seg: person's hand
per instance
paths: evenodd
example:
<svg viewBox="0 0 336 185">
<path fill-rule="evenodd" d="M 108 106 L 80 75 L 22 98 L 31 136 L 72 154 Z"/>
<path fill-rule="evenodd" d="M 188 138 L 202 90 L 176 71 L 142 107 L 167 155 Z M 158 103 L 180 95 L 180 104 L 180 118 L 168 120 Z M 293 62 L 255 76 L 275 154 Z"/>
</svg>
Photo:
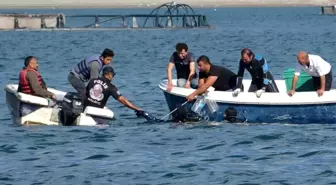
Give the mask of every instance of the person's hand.
<svg viewBox="0 0 336 185">
<path fill-rule="evenodd" d="M 188 102 L 189 101 L 191 101 L 195 99 L 195 95 L 193 93 L 191 94 L 187 97 Z"/>
<path fill-rule="evenodd" d="M 188 80 L 184 86 L 184 88 L 191 88 L 190 84 L 190 80 L 189 82 Z"/>
<path fill-rule="evenodd" d="M 173 84 L 168 84 L 167 86 L 167 90 L 169 93 L 172 89 L 173 88 Z"/>
<path fill-rule="evenodd" d="M 140 110 L 135 110 L 136 116 L 139 117 L 143 117 L 143 116 L 145 112 L 146 111 Z"/>
<path fill-rule="evenodd" d="M 53 100 L 57 100 L 57 98 L 54 93 L 51 97 Z"/>
<path fill-rule="evenodd" d="M 232 92 L 232 96 L 235 97 L 237 97 L 240 92 L 242 91 L 240 90 L 242 89 L 238 88 L 236 89 Z"/>
<path fill-rule="evenodd" d="M 142 110 L 137 110 L 135 111 L 137 116 L 137 117 L 141 117 L 144 118 L 149 121 L 155 121 L 159 122 L 164 120 L 162 120 L 158 119 L 147 112 Z"/>
<path fill-rule="evenodd" d="M 293 96 L 295 92 L 295 90 L 290 90 L 290 92 L 289 90 L 287 94 L 290 96 Z"/>
<path fill-rule="evenodd" d="M 264 89 L 260 89 L 256 91 L 255 92 L 255 93 L 257 97 L 258 98 L 262 97 L 260 96 L 266 91 Z"/>
<path fill-rule="evenodd" d="M 322 96 L 324 92 L 324 90 L 322 89 L 321 89 L 317 90 L 317 92 L 318 96 Z"/>
</svg>

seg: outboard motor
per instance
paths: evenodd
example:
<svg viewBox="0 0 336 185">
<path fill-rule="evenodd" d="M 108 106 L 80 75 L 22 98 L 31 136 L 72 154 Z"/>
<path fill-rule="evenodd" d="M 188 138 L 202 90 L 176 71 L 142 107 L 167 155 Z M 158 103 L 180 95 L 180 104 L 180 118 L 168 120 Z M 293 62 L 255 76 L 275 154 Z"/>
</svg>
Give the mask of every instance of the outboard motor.
<svg viewBox="0 0 336 185">
<path fill-rule="evenodd" d="M 69 92 L 64 96 L 62 104 L 62 110 L 63 124 L 69 126 L 74 125 L 74 122 L 77 118 L 83 111 L 83 103 L 80 95 L 76 92 Z"/>
</svg>

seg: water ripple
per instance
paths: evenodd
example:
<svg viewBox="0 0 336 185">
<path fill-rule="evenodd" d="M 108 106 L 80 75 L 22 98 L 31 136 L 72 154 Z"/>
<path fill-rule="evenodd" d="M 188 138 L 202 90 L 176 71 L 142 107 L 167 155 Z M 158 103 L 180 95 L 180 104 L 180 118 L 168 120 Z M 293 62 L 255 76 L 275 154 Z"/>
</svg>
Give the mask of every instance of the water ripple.
<svg viewBox="0 0 336 185">
<path fill-rule="evenodd" d="M 99 155 L 94 155 L 84 159 L 85 160 L 98 160 L 109 157 L 111 156 L 107 155 L 97 154 Z"/>
<path fill-rule="evenodd" d="M 320 151 L 311 151 L 313 152 L 309 152 L 302 155 L 300 155 L 297 157 L 302 158 L 309 157 L 320 153 Z"/>
<path fill-rule="evenodd" d="M 0 123 L 0 184 L 210 184 L 283 184 L 336 184 L 334 167 L 336 156 L 335 137 L 336 125 L 293 125 L 271 124 L 244 125 L 202 122 L 193 124 L 175 124 L 169 122 L 160 124 L 150 123 L 135 116 L 134 111 L 128 109 L 111 97 L 106 105 L 115 112 L 116 120 L 111 122 L 111 126 L 102 128 L 88 127 L 13 126 L 6 102 L 5 92 L 0 91 Z M 273 76 L 280 79 L 284 70 L 290 67 L 295 67 L 297 51 L 303 50 L 320 55 L 335 65 L 336 21 L 335 16 L 324 16 L 320 14 L 320 7 L 298 8 L 216 8 L 215 12 L 213 8 L 203 9 L 193 9 L 198 13 L 207 15 L 208 21 L 216 25 L 216 29 L 156 30 L 72 31 L 40 32 L 18 31 L 0 32 L 0 82 L 2 87 L 9 83 L 18 83 L 18 73 L 22 68 L 25 56 L 32 55 L 37 57 L 40 71 L 48 85 L 64 91 L 75 91 L 67 81 L 67 75 L 73 66 L 87 56 L 101 53 L 104 48 L 111 48 L 116 53 L 111 64 L 117 74 L 113 82 L 119 90 L 130 102 L 160 118 L 169 112 L 164 95 L 157 86 L 160 80 L 167 77 L 166 67 L 177 42 L 186 42 L 196 58 L 203 54 L 208 55 L 212 63 L 225 66 L 237 73 L 241 48 L 248 47 L 266 58 Z M 143 14 L 152 9 L 61 9 L 50 10 L 36 9 L 16 10 L 14 12 L 82 14 Z M 72 23 L 82 25 L 87 21 L 80 19 Z M 2 12 L 15 10 L 0 10 Z M 247 71 L 244 75 L 249 78 Z"/>
</svg>

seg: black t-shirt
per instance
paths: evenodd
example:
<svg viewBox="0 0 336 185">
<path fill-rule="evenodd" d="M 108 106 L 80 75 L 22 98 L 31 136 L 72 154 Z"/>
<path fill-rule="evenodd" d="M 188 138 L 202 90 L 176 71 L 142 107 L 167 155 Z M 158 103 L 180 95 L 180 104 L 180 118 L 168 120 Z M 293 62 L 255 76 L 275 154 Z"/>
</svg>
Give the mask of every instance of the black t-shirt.
<svg viewBox="0 0 336 185">
<path fill-rule="evenodd" d="M 84 106 L 90 106 L 102 108 L 105 106 L 107 101 L 110 96 L 117 100 L 121 95 L 117 88 L 107 79 L 104 77 L 101 77 L 97 78 L 91 79 L 86 88 L 86 98 L 84 102 Z"/>
<path fill-rule="evenodd" d="M 194 56 L 193 53 L 189 52 L 188 53 L 186 57 L 187 58 L 181 59 L 179 56 L 177 52 L 174 52 L 170 58 L 169 62 L 175 64 L 175 66 L 177 74 L 177 78 L 180 79 L 188 79 L 188 78 L 190 71 L 190 62 L 195 62 Z M 195 72 L 194 78 L 198 77 L 197 76 Z"/>
<path fill-rule="evenodd" d="M 210 70 L 208 73 L 202 72 L 199 73 L 199 78 L 201 79 L 205 79 L 209 77 L 210 76 L 216 76 L 218 77 L 214 84 L 212 86 L 218 91 L 226 91 L 235 88 L 236 84 L 237 75 L 227 68 L 219 66 L 213 65 L 211 65 Z"/>
</svg>

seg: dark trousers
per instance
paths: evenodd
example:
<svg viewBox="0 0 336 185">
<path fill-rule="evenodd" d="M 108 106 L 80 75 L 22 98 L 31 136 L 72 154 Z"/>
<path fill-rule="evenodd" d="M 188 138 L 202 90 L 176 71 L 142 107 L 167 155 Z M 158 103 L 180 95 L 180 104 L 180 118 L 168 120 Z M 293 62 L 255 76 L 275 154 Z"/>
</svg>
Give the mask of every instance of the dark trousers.
<svg viewBox="0 0 336 185">
<path fill-rule="evenodd" d="M 329 73 L 325 75 L 325 91 L 329 91 L 331 89 L 332 83 L 332 71 L 331 69 Z M 321 88 L 321 86 L 320 77 L 312 77 L 313 79 L 313 83 L 315 90 L 317 90 Z"/>
<path fill-rule="evenodd" d="M 68 76 L 68 80 L 72 86 L 79 94 L 83 101 L 84 99 L 85 101 L 86 95 L 86 89 L 85 82 L 78 78 L 72 73 L 70 72 Z"/>
<path fill-rule="evenodd" d="M 274 80 L 272 79 L 266 87 L 265 93 L 266 92 L 279 92 L 279 91 L 276 84 Z M 263 83 L 261 82 L 257 83 L 259 82 L 254 82 L 252 81 L 250 86 L 248 92 L 254 92 L 262 88 L 263 87 Z"/>
</svg>

